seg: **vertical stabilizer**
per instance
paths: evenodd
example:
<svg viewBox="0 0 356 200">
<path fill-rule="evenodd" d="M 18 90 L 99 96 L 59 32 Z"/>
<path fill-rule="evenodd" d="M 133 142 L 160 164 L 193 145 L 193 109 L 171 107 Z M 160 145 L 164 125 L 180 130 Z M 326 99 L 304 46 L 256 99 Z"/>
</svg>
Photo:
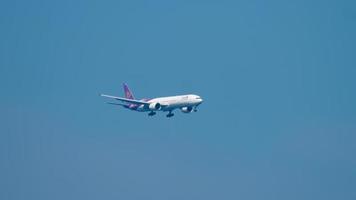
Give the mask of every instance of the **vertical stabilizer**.
<svg viewBox="0 0 356 200">
<path fill-rule="evenodd" d="M 130 99 L 135 99 L 132 93 L 127 85 L 128 84 L 123 83 L 124 92 L 125 94 L 125 98 Z"/>
</svg>

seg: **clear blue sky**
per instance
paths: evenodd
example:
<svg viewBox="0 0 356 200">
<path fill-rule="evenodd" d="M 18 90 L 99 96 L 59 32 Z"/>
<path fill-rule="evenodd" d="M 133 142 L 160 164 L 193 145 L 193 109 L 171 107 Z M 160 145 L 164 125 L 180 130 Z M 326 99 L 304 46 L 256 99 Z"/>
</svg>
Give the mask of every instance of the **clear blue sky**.
<svg viewBox="0 0 356 200">
<path fill-rule="evenodd" d="M 105 1 L 63 1 L 12 0 L 0 2 L 0 103 L 0 199 L 8 200 L 119 199 L 131 200 L 146 199 L 162 200 L 231 199 L 305 200 L 356 199 L 356 5 L 355 1 L 307 0 L 289 1 L 277 0 L 207 1 Z M 167 119 L 162 113 L 152 118 L 143 113 L 133 112 L 105 104 L 99 93 L 123 95 L 121 82 L 127 82 L 137 98 L 192 93 L 200 94 L 205 100 L 199 111 L 190 115 L 176 112 L 175 118 Z"/>
</svg>

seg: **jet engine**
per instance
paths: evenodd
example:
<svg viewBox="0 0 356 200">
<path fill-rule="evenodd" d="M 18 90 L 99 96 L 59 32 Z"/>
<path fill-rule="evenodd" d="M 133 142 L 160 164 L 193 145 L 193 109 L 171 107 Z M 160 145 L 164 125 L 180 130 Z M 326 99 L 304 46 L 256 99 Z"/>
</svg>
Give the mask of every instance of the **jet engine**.
<svg viewBox="0 0 356 200">
<path fill-rule="evenodd" d="M 181 110 L 183 113 L 191 113 L 193 109 L 194 108 L 190 106 L 188 107 L 182 107 Z"/>
<path fill-rule="evenodd" d="M 161 104 L 159 103 L 152 103 L 149 105 L 149 109 L 153 111 L 160 110 L 161 108 Z"/>
</svg>

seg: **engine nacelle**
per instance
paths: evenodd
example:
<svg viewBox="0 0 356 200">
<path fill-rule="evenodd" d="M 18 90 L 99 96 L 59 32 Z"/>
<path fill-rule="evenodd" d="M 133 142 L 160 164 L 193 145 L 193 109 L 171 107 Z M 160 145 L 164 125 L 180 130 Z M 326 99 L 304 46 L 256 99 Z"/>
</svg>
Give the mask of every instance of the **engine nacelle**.
<svg viewBox="0 0 356 200">
<path fill-rule="evenodd" d="M 152 103 L 149 105 L 149 109 L 153 111 L 160 110 L 161 108 L 161 104 L 159 103 Z"/>
<path fill-rule="evenodd" d="M 182 107 L 181 110 L 183 113 L 191 113 L 193 109 L 193 107 Z"/>
</svg>

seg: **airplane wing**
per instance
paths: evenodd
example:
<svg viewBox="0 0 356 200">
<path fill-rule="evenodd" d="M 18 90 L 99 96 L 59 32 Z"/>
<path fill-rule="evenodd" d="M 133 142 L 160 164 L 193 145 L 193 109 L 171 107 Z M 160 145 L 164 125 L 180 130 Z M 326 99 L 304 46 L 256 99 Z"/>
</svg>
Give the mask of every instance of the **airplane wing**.
<svg viewBox="0 0 356 200">
<path fill-rule="evenodd" d="M 114 99 L 125 102 L 134 104 L 145 105 L 149 105 L 150 103 L 144 101 L 129 99 L 126 98 L 113 96 L 109 95 L 101 94 L 101 96 Z"/>
</svg>

